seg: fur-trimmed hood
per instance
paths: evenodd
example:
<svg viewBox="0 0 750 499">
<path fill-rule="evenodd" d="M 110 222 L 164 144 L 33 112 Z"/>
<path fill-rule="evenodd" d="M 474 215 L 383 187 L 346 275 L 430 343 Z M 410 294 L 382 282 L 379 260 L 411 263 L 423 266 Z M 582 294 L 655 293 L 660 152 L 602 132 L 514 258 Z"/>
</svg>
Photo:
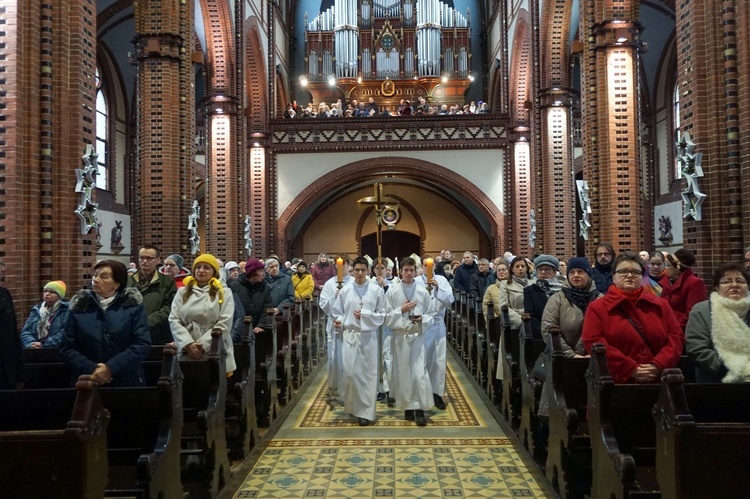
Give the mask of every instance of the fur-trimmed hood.
<svg viewBox="0 0 750 499">
<path fill-rule="evenodd" d="M 92 290 L 84 289 L 77 292 L 69 302 L 69 307 L 72 313 L 80 313 L 88 311 L 92 307 L 99 305 Z M 113 304 L 118 304 L 125 308 L 129 308 L 140 304 L 144 301 L 141 293 L 135 288 L 123 287 L 117 293 L 117 297 Z"/>
</svg>

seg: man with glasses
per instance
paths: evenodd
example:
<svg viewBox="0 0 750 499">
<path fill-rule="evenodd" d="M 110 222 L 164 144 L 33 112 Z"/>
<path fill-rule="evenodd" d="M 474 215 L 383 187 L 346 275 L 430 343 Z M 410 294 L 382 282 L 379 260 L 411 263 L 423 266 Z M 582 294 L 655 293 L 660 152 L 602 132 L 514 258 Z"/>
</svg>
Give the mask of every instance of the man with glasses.
<svg viewBox="0 0 750 499">
<path fill-rule="evenodd" d="M 342 288 L 332 307 L 332 313 L 335 328 L 342 328 L 343 339 L 341 355 L 344 375 L 339 384 L 340 392 L 343 397 L 345 412 L 357 418 L 360 426 L 367 426 L 375 422 L 376 398 L 379 371 L 378 328 L 383 324 L 385 317 L 385 299 L 383 290 L 376 282 L 368 279 L 370 267 L 367 260 L 361 256 L 354 259 L 352 268 L 354 281 L 350 286 Z"/>
<path fill-rule="evenodd" d="M 266 281 L 271 293 L 272 303 L 274 310 L 274 314 L 279 318 L 283 316 L 284 312 L 284 306 L 289 305 L 290 311 L 294 308 L 295 300 L 294 287 L 290 276 L 280 271 L 280 264 L 278 259 L 271 257 L 265 260 L 266 272 Z"/>
<path fill-rule="evenodd" d="M 168 321 L 171 309 L 171 305 L 177 290 L 174 279 L 170 276 L 156 271 L 161 260 L 159 249 L 152 245 L 145 245 L 140 248 L 138 255 L 139 267 L 138 272 L 129 276 L 127 287 L 133 287 L 139 290 L 143 298 L 143 305 L 148 316 L 148 324 L 153 345 L 162 345 L 173 341 Z"/>
<path fill-rule="evenodd" d="M 557 272 L 559 268 L 559 259 L 551 255 L 541 254 L 534 261 L 534 266 L 536 270 L 537 280 L 531 285 L 524 287 L 524 312 L 530 314 L 531 320 L 530 325 L 534 339 L 542 339 L 541 326 L 541 321 L 545 307 L 550 296 L 560 290 L 562 286 L 562 282 L 557 277 Z"/>
<path fill-rule="evenodd" d="M 597 290 L 604 295 L 613 283 L 612 268 L 612 263 L 615 259 L 616 253 L 612 245 L 609 243 L 603 242 L 597 247 L 595 255 L 596 261 L 591 275 L 596 285 Z"/>
</svg>

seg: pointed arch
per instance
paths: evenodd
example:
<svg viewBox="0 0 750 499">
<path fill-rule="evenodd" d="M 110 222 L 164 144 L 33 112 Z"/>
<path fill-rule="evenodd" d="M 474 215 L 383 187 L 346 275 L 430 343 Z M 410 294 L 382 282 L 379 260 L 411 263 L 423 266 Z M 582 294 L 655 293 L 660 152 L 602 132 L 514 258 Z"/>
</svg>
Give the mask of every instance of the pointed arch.
<svg viewBox="0 0 750 499">
<path fill-rule="evenodd" d="M 268 98 L 266 58 L 264 53 L 261 34 L 262 30 L 257 17 L 250 17 L 246 23 L 246 63 L 247 101 L 248 105 L 246 112 L 248 119 L 248 128 L 249 132 L 266 130 Z"/>
</svg>

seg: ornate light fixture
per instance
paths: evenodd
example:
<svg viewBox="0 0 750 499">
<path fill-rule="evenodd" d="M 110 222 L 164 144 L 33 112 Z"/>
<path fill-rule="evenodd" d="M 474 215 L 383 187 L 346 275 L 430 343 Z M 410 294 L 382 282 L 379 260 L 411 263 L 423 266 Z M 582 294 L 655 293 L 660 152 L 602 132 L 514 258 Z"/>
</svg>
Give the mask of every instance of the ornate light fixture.
<svg viewBox="0 0 750 499">
<path fill-rule="evenodd" d="M 695 153 L 696 144 L 691 139 L 689 133 L 684 133 L 676 143 L 677 151 L 677 158 L 680 165 L 681 174 L 686 179 L 686 187 L 681 193 L 683 201 L 683 218 L 698 221 L 702 220 L 702 205 L 707 195 L 701 192 L 698 183 L 698 179 L 704 176 L 702 165 L 702 153 Z"/>
</svg>

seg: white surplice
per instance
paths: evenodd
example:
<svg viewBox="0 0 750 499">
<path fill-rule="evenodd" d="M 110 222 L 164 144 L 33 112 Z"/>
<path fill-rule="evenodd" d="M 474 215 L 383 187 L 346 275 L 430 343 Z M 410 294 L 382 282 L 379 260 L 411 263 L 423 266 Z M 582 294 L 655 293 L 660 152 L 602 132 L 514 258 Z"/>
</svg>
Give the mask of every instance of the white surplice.
<svg viewBox="0 0 750 499">
<path fill-rule="evenodd" d="M 386 323 L 393 332 L 391 349 L 393 358 L 392 375 L 390 382 L 390 392 L 398 407 L 404 410 L 426 410 L 434 405 L 430 380 L 425 365 L 425 338 L 422 332 L 431 326 L 432 320 L 430 313 L 430 296 L 423 285 L 415 282 L 409 286 L 402 282 L 390 286 L 386 295 Z M 411 312 L 401 313 L 401 306 L 408 301 L 414 301 L 418 304 Z M 422 323 L 413 323 L 408 317 L 412 315 L 422 315 Z"/>
<path fill-rule="evenodd" d="M 433 317 L 432 325 L 425 330 L 426 367 L 430 377 L 433 393 L 442 397 L 445 393 L 447 342 L 445 318 L 446 311 L 454 301 L 453 290 L 446 278 L 440 275 L 433 275 L 438 285 L 437 289 L 433 288 L 431 295 L 431 309 L 430 313 Z M 414 280 L 426 288 L 427 282 L 425 275 L 420 275 Z"/>
<path fill-rule="evenodd" d="M 343 289 L 333 303 L 332 312 L 333 319 L 342 323 L 343 337 L 341 353 L 343 372 L 343 376 L 339 381 L 340 394 L 343 398 L 345 411 L 358 418 L 363 418 L 371 421 L 375 421 L 379 358 L 378 345 L 378 328 L 385 320 L 385 300 L 383 290 L 376 284 L 367 281 L 362 286 L 358 285 L 353 281 Z M 355 310 L 361 310 L 361 319 L 356 319 L 354 315 Z"/>
<path fill-rule="evenodd" d="M 332 316 L 332 308 L 336 298 L 340 291 L 337 287 L 337 277 L 335 276 L 326 281 L 321 291 L 319 298 L 319 305 L 321 309 L 327 317 L 326 326 L 327 348 L 327 362 L 328 384 L 331 389 L 336 390 L 343 375 L 341 355 L 342 341 L 341 335 L 335 334 L 334 329 L 334 320 Z M 342 286 L 342 290 L 354 280 L 349 275 L 345 275 Z"/>
</svg>

